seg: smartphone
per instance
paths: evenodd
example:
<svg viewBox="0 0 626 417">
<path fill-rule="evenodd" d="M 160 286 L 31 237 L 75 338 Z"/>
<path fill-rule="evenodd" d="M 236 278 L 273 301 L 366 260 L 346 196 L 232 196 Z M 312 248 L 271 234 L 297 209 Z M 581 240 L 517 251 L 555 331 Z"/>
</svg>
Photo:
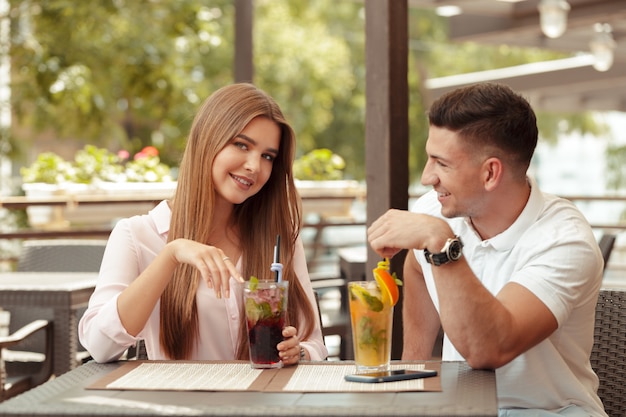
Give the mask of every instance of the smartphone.
<svg viewBox="0 0 626 417">
<path fill-rule="evenodd" d="M 431 370 L 411 370 L 402 369 L 396 370 L 378 372 L 354 374 L 349 374 L 345 375 L 345 381 L 372 383 L 387 382 L 423 378 L 435 376 L 437 375 L 437 371 Z"/>
</svg>

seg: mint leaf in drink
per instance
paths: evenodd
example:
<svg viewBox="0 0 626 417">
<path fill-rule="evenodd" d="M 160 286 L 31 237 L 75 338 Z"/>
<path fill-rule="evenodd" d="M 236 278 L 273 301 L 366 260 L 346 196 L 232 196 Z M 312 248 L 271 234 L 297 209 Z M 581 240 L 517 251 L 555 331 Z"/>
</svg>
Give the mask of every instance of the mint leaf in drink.
<svg viewBox="0 0 626 417">
<path fill-rule="evenodd" d="M 370 318 L 366 317 L 362 317 L 358 324 L 360 337 L 359 338 L 358 343 L 361 348 L 367 348 L 372 349 L 378 351 L 378 349 L 386 339 L 387 335 L 385 329 L 375 329 Z"/>
<path fill-rule="evenodd" d="M 268 302 L 264 302 L 258 303 L 252 298 L 247 298 L 245 305 L 246 314 L 249 321 L 254 325 L 258 320 L 266 318 L 272 317 L 272 313 L 270 305 Z"/>
<path fill-rule="evenodd" d="M 249 280 L 250 284 L 249 283 L 249 288 L 251 291 L 255 291 L 257 289 L 258 285 L 259 282 L 257 277 L 253 276 L 251 276 Z"/>
<path fill-rule="evenodd" d="M 371 311 L 378 312 L 382 311 L 383 307 L 383 304 L 380 298 L 370 294 L 365 288 L 358 286 L 351 286 L 350 296 L 354 299 L 359 299 L 366 304 Z"/>
<path fill-rule="evenodd" d="M 371 311 L 378 312 L 382 311 L 383 307 L 383 304 L 381 300 L 377 297 L 373 296 L 368 293 L 367 292 L 364 296 L 367 303 Z"/>
<path fill-rule="evenodd" d="M 269 302 L 264 302 L 259 305 L 259 306 L 261 317 L 262 318 L 269 318 L 273 316 L 273 314 Z"/>
<path fill-rule="evenodd" d="M 248 298 L 247 300 L 246 298 L 245 308 L 247 317 L 250 322 L 255 324 L 261 317 L 261 311 L 257 303 L 252 298 Z"/>
</svg>

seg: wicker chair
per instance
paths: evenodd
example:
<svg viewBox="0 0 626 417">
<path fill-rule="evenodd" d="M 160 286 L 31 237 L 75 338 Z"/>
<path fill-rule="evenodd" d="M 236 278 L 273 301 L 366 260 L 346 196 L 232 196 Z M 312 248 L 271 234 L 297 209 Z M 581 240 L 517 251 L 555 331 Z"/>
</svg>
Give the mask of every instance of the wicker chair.
<svg viewBox="0 0 626 417">
<path fill-rule="evenodd" d="M 616 240 L 616 235 L 612 234 L 604 234 L 601 238 L 598 243 L 603 257 L 604 263 L 604 271 L 607 268 L 610 256 L 614 247 Z"/>
<path fill-rule="evenodd" d="M 0 337 L 0 401 L 10 398 L 45 382 L 52 376 L 53 368 L 53 351 L 54 347 L 53 338 L 53 326 L 52 322 L 45 320 L 36 320 L 7 336 Z M 8 352 L 4 349 L 14 346 L 42 331 L 45 333 L 45 339 L 46 341 L 43 361 L 29 361 L 29 358 L 24 358 L 22 365 L 18 370 L 12 372 L 11 363 L 6 364 L 2 356 L 3 352 Z"/>
<path fill-rule="evenodd" d="M 626 291 L 604 289 L 600 291 L 596 309 L 594 345 L 591 356 L 591 365 L 599 377 L 600 383 L 598 392 L 607 413 L 611 417 L 625 417 L 626 411 Z"/>
<path fill-rule="evenodd" d="M 16 269 L 22 272 L 98 272 L 102 259 L 107 241 L 102 239 L 44 239 L 25 241 L 19 256 Z M 8 331 L 13 332 L 36 319 L 43 319 L 51 321 L 53 317 L 50 309 L 34 306 L 9 309 L 11 317 Z M 41 332 L 14 346 L 14 350 L 43 354 L 45 347 L 45 338 Z M 78 346 L 77 364 L 89 360 L 89 355 L 83 347 Z M 6 356 L 7 366 L 7 372 L 24 364 L 17 363 L 9 365 L 14 356 L 12 352 L 7 352 Z M 78 311 L 76 321 L 82 316 L 84 309 Z"/>
<path fill-rule="evenodd" d="M 352 339 L 350 317 L 348 309 L 347 286 L 345 279 L 339 278 L 334 278 L 322 279 L 312 279 L 312 285 L 315 293 L 320 323 L 322 327 L 322 333 L 324 337 L 329 336 L 340 336 L 339 352 L 337 354 L 339 359 L 353 359 L 352 346 Z M 339 309 L 333 309 L 322 311 L 323 298 L 326 292 L 338 290 L 340 295 L 339 302 L 340 302 Z"/>
</svg>

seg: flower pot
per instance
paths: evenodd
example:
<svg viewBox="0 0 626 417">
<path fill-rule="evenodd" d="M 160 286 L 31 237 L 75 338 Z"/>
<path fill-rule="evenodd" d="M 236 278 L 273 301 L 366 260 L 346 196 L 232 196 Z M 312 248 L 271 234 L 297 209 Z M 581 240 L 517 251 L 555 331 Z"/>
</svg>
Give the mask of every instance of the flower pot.
<svg viewBox="0 0 626 417">
<path fill-rule="evenodd" d="M 28 206 L 26 209 L 29 225 L 34 228 L 42 228 L 46 229 L 53 228 L 62 228 L 68 225 L 63 218 L 62 211 L 62 207 L 52 206 Z M 28 183 L 21 185 L 27 197 L 37 199 L 47 199 L 65 194 L 64 192 L 57 184 L 35 183 Z"/>
</svg>

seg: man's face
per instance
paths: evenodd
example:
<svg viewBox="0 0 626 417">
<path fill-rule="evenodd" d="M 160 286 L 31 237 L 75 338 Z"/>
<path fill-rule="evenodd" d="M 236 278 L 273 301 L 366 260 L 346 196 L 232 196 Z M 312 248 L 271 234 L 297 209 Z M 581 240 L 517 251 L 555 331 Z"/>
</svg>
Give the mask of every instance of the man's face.
<svg viewBox="0 0 626 417">
<path fill-rule="evenodd" d="M 456 132 L 443 128 L 430 126 L 426 149 L 428 160 L 423 172 L 421 180 L 423 185 L 431 185 L 438 194 L 438 199 L 442 206 L 442 215 L 449 218 L 465 216 L 469 217 L 480 216 L 482 209 L 486 202 L 482 176 L 485 175 L 482 162 L 475 152 L 469 152 L 467 146 Z"/>
</svg>

